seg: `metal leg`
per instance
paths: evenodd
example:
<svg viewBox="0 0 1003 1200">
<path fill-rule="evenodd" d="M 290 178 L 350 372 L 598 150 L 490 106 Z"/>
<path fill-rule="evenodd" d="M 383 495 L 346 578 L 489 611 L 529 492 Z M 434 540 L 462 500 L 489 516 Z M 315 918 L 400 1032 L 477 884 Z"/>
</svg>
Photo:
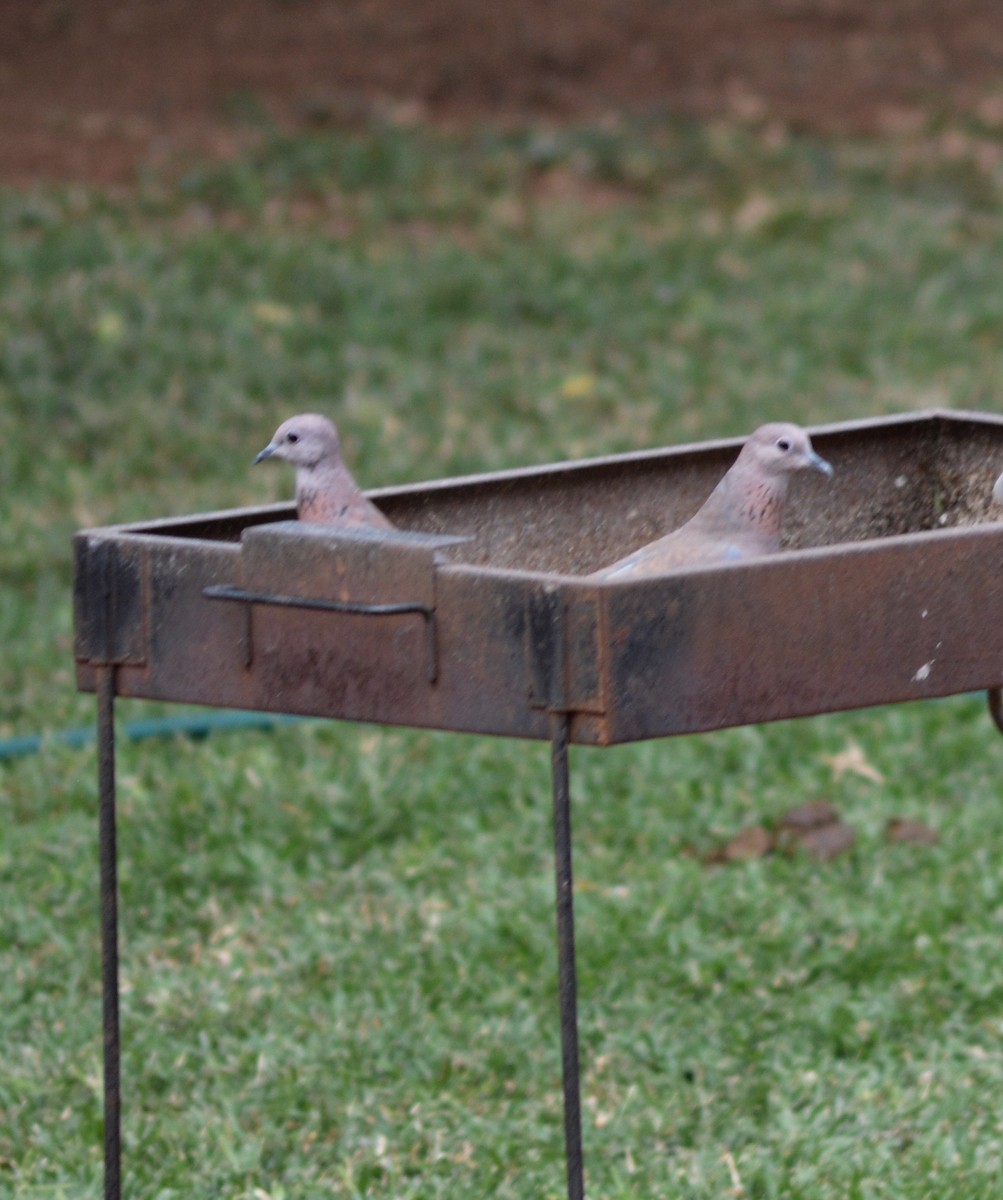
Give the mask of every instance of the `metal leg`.
<svg viewBox="0 0 1003 1200">
<path fill-rule="evenodd" d="M 569 719 L 565 713 L 551 713 L 553 809 L 555 855 L 557 927 L 565 1139 L 567 1168 L 567 1188 L 569 1200 L 585 1200 L 582 1145 L 576 971 L 575 960 L 571 827 L 568 751 Z"/>
<path fill-rule="evenodd" d="M 103 1002 L 105 1200 L 120 1200 L 121 1190 L 119 973 L 118 966 L 117 873 L 114 721 L 115 666 L 105 665 L 99 668 L 97 675 L 98 726 L 99 837 Z"/>
</svg>

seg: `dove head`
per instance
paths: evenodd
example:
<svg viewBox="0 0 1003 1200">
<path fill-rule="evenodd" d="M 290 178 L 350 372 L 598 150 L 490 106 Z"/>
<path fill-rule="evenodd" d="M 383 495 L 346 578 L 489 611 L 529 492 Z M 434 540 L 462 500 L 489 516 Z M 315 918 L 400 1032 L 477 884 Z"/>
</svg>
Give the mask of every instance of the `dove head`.
<svg viewBox="0 0 1003 1200">
<path fill-rule="evenodd" d="M 336 428 L 330 420 L 322 415 L 309 413 L 298 415 L 288 419 L 279 426 L 270 442 L 253 460 L 255 464 L 269 457 L 281 458 L 298 468 L 310 471 L 323 463 L 335 464 L 341 460 L 340 444 Z"/>
<path fill-rule="evenodd" d="M 808 434 L 797 425 L 788 423 L 771 423 L 759 427 L 747 440 L 739 456 L 738 463 L 749 466 L 759 474 L 770 477 L 784 476 L 803 470 L 814 470 L 830 477 L 833 473 L 833 467 L 814 451 Z"/>
</svg>

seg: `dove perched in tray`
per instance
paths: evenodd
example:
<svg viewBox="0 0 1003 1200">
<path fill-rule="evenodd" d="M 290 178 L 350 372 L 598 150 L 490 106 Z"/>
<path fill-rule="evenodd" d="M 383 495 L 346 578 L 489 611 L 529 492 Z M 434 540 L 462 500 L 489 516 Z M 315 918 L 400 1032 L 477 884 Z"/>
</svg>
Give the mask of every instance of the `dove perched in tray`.
<svg viewBox="0 0 1003 1200">
<path fill-rule="evenodd" d="M 345 464 L 336 427 L 324 415 L 307 413 L 291 417 L 280 425 L 270 442 L 252 461 L 256 464 L 269 457 L 280 458 L 292 464 L 296 471 L 296 497 L 298 518 L 303 521 L 361 527 L 392 529 L 393 525 L 361 491 Z"/>
<path fill-rule="evenodd" d="M 780 550 L 780 532 L 789 480 L 793 473 L 811 469 L 831 477 L 832 467 L 813 450 L 808 434 L 796 424 L 774 423 L 761 426 L 746 440 L 737 459 L 697 513 L 681 527 L 597 572 L 591 577 L 606 580 L 625 580 L 660 574 L 685 565 L 723 563 L 772 553 Z"/>
</svg>

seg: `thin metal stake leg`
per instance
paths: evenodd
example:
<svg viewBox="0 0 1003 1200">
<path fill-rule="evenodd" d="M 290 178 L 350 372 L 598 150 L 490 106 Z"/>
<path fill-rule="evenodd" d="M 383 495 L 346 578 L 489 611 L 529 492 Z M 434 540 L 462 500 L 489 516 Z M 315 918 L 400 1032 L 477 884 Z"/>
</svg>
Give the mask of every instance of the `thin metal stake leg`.
<svg viewBox="0 0 1003 1200">
<path fill-rule="evenodd" d="M 119 974 L 118 963 L 117 870 L 114 719 L 115 666 L 103 665 L 97 671 L 100 885 L 103 999 L 104 1113 L 105 1200 L 120 1200 L 121 1190 Z"/>
<path fill-rule="evenodd" d="M 568 756 L 569 720 L 565 713 L 551 713 L 551 742 L 559 983 L 567 1186 L 569 1200 L 584 1200 L 584 1178 L 582 1144 L 576 971 L 575 960 L 570 797 Z"/>
</svg>

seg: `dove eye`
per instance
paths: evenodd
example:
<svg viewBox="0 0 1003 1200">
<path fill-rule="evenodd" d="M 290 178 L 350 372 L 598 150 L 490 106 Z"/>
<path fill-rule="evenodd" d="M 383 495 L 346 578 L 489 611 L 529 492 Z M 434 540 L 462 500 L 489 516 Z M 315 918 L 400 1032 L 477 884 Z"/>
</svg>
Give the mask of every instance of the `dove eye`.
<svg viewBox="0 0 1003 1200">
<path fill-rule="evenodd" d="M 791 449 L 791 442 L 786 438 L 779 438 L 776 444 L 780 450 L 785 452 Z"/>
<path fill-rule="evenodd" d="M 299 441 L 299 434 L 292 432 L 287 434 L 286 440 L 290 443 L 294 444 Z"/>
</svg>

